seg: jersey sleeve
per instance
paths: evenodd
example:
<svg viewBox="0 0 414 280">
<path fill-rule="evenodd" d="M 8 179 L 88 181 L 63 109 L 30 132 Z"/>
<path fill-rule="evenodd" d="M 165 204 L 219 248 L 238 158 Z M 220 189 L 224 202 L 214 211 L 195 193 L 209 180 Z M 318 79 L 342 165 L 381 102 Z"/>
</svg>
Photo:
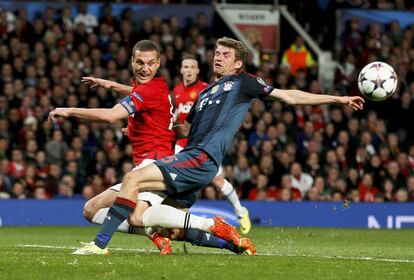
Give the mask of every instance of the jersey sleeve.
<svg viewBox="0 0 414 280">
<path fill-rule="evenodd" d="M 274 88 L 274 87 L 268 85 L 259 77 L 244 73 L 242 73 L 241 76 L 241 89 L 242 93 L 251 98 L 257 98 L 262 99 L 266 97 L 271 93 Z"/>
<path fill-rule="evenodd" d="M 131 95 L 129 96 L 127 96 L 121 100 L 119 104 L 123 106 L 127 111 L 129 115 L 134 115 L 137 110 L 135 106 L 135 104 L 132 99 Z"/>
<path fill-rule="evenodd" d="M 155 89 L 147 85 L 139 85 L 141 86 L 134 87 L 130 95 L 121 100 L 120 104 L 127 110 L 130 115 L 134 114 L 137 111 L 142 111 L 152 109 L 156 107 L 159 102 L 159 94 L 154 94 L 152 93 Z"/>
</svg>

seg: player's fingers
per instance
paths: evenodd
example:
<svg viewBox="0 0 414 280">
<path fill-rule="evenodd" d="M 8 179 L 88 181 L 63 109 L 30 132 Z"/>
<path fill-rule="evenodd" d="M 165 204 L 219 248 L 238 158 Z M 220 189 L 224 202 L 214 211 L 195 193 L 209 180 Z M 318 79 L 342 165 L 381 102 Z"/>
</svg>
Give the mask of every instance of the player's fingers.
<svg viewBox="0 0 414 280">
<path fill-rule="evenodd" d="M 56 117 L 55 118 L 55 114 L 52 112 L 51 112 L 48 117 L 48 121 L 50 122 L 54 122 Z"/>
<path fill-rule="evenodd" d="M 359 103 L 353 102 L 354 110 L 361 110 L 362 108 L 362 107 Z"/>
</svg>

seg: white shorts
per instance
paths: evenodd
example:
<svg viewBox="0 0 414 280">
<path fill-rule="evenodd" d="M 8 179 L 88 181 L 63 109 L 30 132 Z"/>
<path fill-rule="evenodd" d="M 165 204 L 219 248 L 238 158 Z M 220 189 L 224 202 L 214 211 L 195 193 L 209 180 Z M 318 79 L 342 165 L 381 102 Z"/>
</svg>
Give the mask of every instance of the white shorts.
<svg viewBox="0 0 414 280">
<path fill-rule="evenodd" d="M 175 147 L 175 154 L 177 154 L 183 150 L 185 148 L 181 146 L 176 144 Z"/>
<path fill-rule="evenodd" d="M 152 206 L 156 205 L 160 205 L 166 197 L 167 196 L 164 192 L 158 191 L 147 191 L 145 192 L 140 192 L 138 196 L 138 200 L 145 201 L 149 202 Z M 152 159 L 145 159 L 142 163 L 132 169 L 132 171 L 140 169 L 152 163 L 156 161 Z M 119 192 L 121 189 L 122 184 L 120 183 L 108 188 L 110 189 Z"/>
<path fill-rule="evenodd" d="M 220 165 L 218 171 L 216 175 L 216 177 L 219 176 L 223 176 L 224 178 L 224 172 L 222 166 L 223 165 Z M 182 147 L 179 145 L 175 145 L 175 154 L 179 153 L 180 152 L 185 148 L 183 147 Z"/>
</svg>

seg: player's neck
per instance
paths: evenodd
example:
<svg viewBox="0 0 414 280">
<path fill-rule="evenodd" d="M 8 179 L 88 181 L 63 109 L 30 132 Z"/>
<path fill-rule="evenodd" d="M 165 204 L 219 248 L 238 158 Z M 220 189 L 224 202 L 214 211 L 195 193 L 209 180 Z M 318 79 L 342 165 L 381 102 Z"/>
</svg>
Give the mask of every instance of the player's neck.
<svg viewBox="0 0 414 280">
<path fill-rule="evenodd" d="M 189 87 L 197 83 L 198 80 L 196 78 L 195 80 L 189 81 L 183 80 L 183 83 L 185 87 Z"/>
</svg>

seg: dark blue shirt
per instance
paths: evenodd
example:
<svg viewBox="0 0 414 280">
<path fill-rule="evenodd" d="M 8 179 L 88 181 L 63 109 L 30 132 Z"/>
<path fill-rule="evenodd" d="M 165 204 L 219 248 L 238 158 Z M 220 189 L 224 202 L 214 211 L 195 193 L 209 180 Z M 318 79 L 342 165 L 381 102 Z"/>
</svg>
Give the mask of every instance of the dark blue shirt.
<svg viewBox="0 0 414 280">
<path fill-rule="evenodd" d="M 248 110 L 252 99 L 257 98 L 262 99 L 272 92 L 273 87 L 266 85 L 262 79 L 245 73 L 241 73 L 236 75 L 226 76 L 206 88 L 200 92 L 198 100 L 193 106 L 186 120 L 191 123 L 191 127 L 189 137 L 189 142 L 185 150 L 198 148 L 203 150 L 209 154 L 215 161 L 219 165 L 224 157 L 235 135 L 243 121 Z"/>
</svg>

